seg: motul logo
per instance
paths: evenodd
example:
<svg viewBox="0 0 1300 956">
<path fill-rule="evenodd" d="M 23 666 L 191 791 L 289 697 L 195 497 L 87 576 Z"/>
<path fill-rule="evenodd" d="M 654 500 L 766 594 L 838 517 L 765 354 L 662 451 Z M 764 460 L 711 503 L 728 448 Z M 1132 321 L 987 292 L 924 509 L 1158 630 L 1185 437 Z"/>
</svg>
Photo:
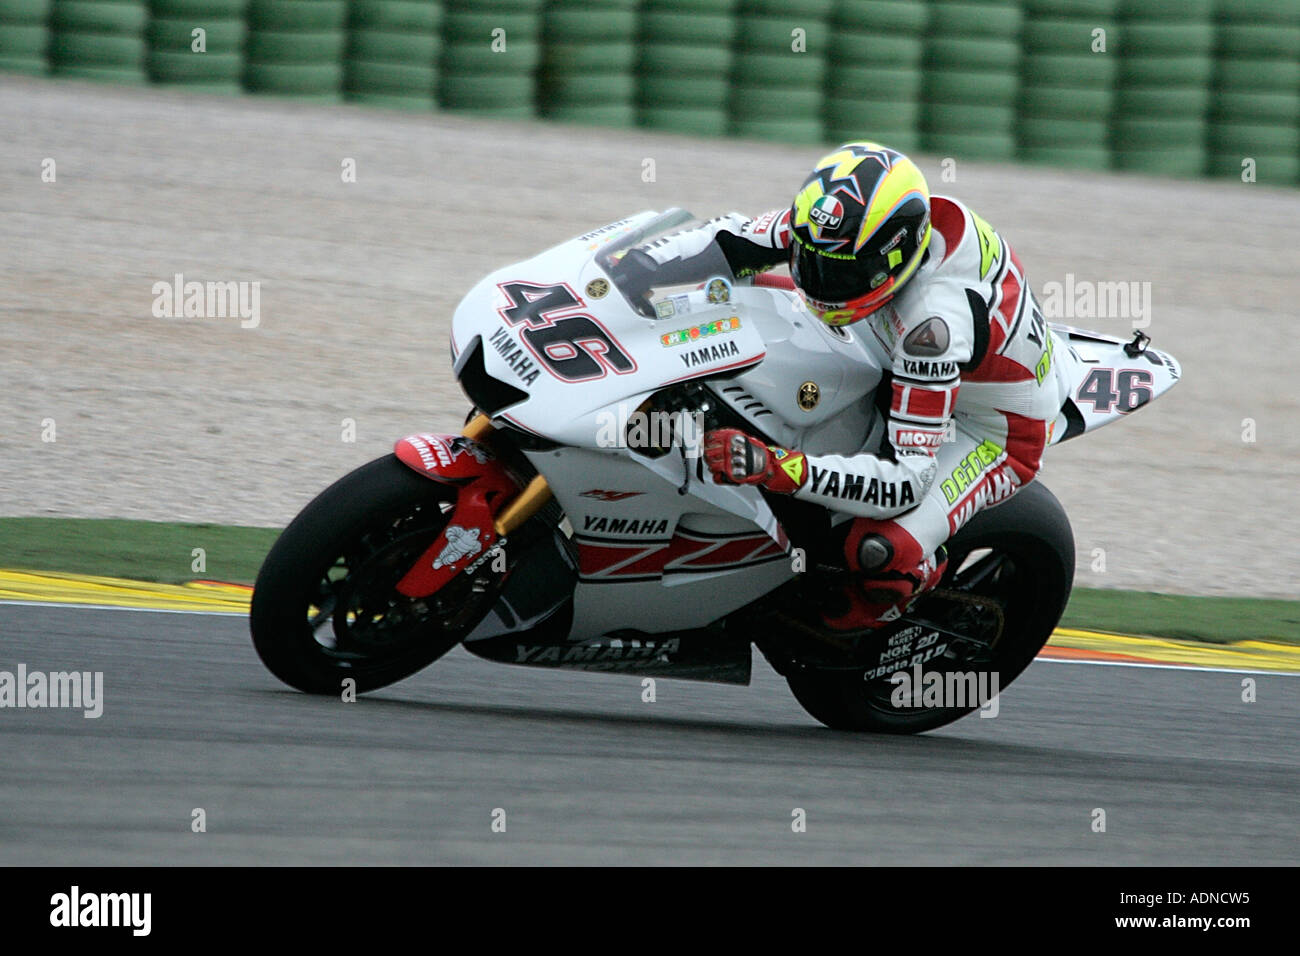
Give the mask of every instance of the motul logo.
<svg viewBox="0 0 1300 956">
<path fill-rule="evenodd" d="M 943 433 L 927 431 L 899 431 L 896 435 L 895 443 L 900 446 L 905 447 L 936 448 L 943 443 Z"/>
</svg>

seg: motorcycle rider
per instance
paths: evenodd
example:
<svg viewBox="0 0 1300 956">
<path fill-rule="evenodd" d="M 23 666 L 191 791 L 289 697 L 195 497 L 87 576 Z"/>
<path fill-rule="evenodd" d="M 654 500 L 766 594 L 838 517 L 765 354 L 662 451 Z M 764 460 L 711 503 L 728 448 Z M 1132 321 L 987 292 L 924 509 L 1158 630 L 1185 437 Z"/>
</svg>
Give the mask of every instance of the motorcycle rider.
<svg viewBox="0 0 1300 956">
<path fill-rule="evenodd" d="M 831 327 L 856 325 L 886 371 L 890 396 L 885 447 L 846 455 L 814 455 L 772 445 L 737 429 L 718 429 L 705 435 L 705 458 L 716 483 L 752 484 L 856 516 L 845 537 L 845 559 L 853 576 L 838 605 L 822 612 L 825 625 L 841 632 L 875 628 L 895 619 L 942 578 L 947 563 L 943 543 L 980 509 L 1007 499 L 1034 478 L 1069 389 L 1070 348 L 1048 328 L 1013 250 L 993 228 L 957 199 L 931 195 L 922 173 L 906 155 L 871 142 L 845 144 L 819 160 L 789 207 L 752 218 L 734 213 L 641 247 L 625 257 L 628 269 L 664 274 L 716 242 L 739 278 L 788 263 L 800 299 L 809 312 Z"/>
</svg>

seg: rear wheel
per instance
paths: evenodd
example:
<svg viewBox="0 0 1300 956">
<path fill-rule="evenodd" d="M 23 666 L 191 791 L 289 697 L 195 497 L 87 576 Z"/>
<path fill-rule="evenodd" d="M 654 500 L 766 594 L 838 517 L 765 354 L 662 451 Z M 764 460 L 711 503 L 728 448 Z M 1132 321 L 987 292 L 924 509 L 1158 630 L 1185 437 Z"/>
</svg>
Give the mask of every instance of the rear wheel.
<svg viewBox="0 0 1300 956">
<path fill-rule="evenodd" d="M 965 699 L 965 706 L 911 706 L 918 699 L 898 692 L 906 686 L 890 679 L 901 671 L 914 683 L 918 658 L 923 687 L 937 672 L 947 688 L 974 686 L 955 677 L 961 674 L 986 674 L 984 687 L 1004 689 L 1029 665 L 1050 636 L 1068 601 L 1074 573 L 1074 541 L 1064 509 L 1047 488 L 1035 482 L 1001 505 L 979 513 L 948 542 L 949 568 L 937 589 L 919 601 L 902 622 L 864 640 L 872 643 L 854 663 L 841 666 L 780 666 L 800 704 L 814 717 L 833 729 L 913 734 L 942 726 L 968 714 L 984 702 Z"/>
<path fill-rule="evenodd" d="M 358 468 L 321 493 L 287 527 L 268 554 L 256 582 L 249 619 L 254 646 L 266 666 L 286 684 L 309 693 L 340 694 L 345 679 L 354 679 L 357 692 L 383 687 L 420 670 L 458 644 L 490 607 L 500 583 L 488 563 L 473 577 L 459 575 L 431 597 L 411 599 L 395 591 L 396 584 L 443 531 L 456 501 L 456 488 L 421 477 L 390 455 Z"/>
</svg>

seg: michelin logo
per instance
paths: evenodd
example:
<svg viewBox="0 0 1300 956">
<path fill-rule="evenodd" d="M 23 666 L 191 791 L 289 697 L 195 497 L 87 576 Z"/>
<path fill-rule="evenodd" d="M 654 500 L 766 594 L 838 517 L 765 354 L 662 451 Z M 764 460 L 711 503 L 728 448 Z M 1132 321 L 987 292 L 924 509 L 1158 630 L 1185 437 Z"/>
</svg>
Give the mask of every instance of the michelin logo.
<svg viewBox="0 0 1300 956">
<path fill-rule="evenodd" d="M 482 545 L 479 540 L 480 528 L 469 529 L 453 525 L 447 528 L 446 535 L 448 543 L 440 553 L 433 563 L 434 569 L 452 565 L 464 558 L 478 554 L 482 549 Z"/>
</svg>

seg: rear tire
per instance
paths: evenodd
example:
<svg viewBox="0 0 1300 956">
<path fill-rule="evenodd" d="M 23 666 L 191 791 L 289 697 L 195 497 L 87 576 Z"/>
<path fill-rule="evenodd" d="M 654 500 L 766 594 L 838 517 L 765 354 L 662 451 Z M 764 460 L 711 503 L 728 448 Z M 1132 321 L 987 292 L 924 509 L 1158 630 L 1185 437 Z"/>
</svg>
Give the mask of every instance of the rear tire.
<svg viewBox="0 0 1300 956">
<path fill-rule="evenodd" d="M 960 587 L 963 562 L 975 552 L 988 550 L 990 560 L 1002 554 L 1007 560 L 987 584 L 971 588 L 970 594 L 999 599 L 1005 626 L 995 646 L 978 667 L 998 674 L 999 690 L 1004 689 L 1028 666 L 1051 635 L 1068 602 L 1074 574 L 1074 541 L 1066 513 L 1054 495 L 1044 486 L 1034 481 L 1006 502 L 980 512 L 948 542 L 949 568 L 939 589 Z M 895 708 L 888 700 L 889 678 L 866 682 L 863 670 L 808 670 L 785 675 L 793 694 L 808 713 L 832 729 L 903 734 L 918 733 L 943 726 L 975 710 L 978 704 L 963 707 Z M 927 601 L 923 597 L 907 616 L 926 616 Z M 1014 600 L 1000 600 L 1001 592 L 1010 592 Z M 943 668 L 926 666 L 924 672 Z"/>
</svg>

